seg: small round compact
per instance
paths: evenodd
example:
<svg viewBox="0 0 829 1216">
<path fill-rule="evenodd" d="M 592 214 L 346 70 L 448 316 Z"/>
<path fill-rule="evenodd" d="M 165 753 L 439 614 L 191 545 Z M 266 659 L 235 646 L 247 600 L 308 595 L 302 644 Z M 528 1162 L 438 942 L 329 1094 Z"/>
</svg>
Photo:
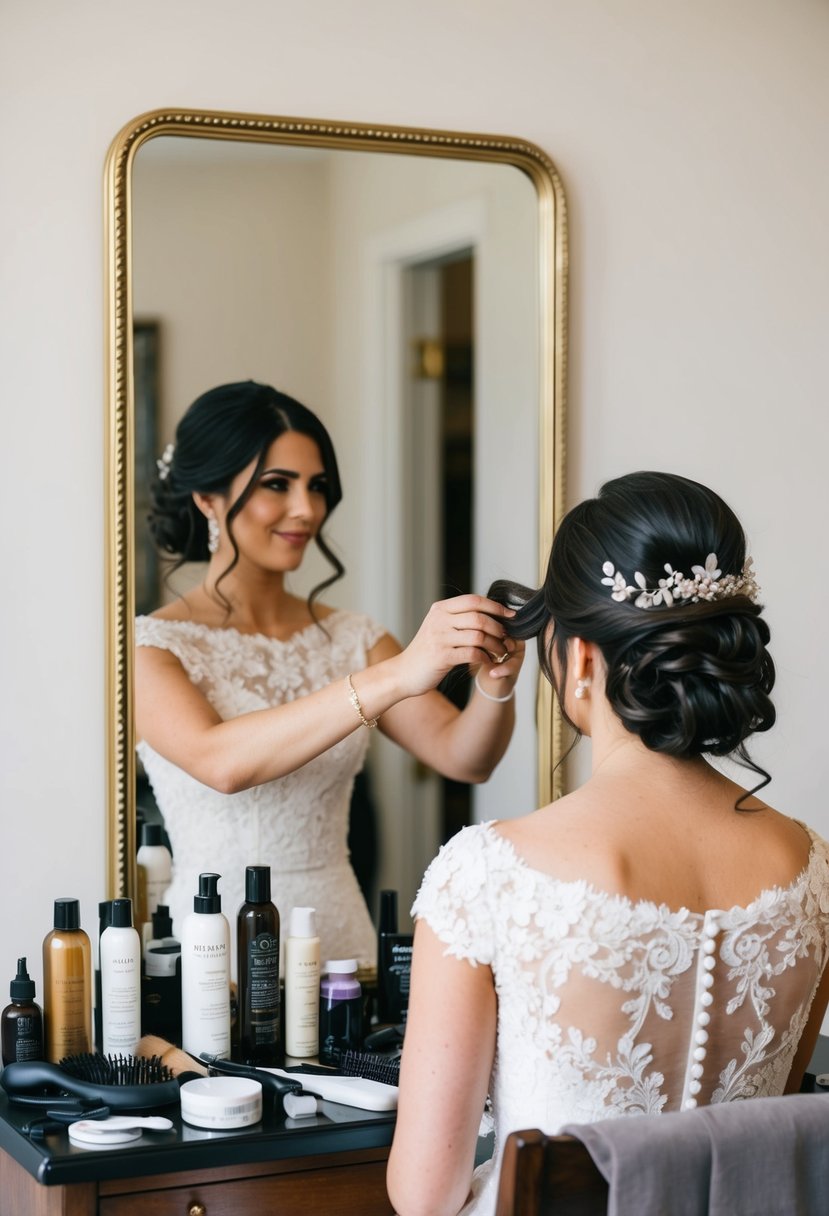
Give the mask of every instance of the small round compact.
<svg viewBox="0 0 829 1216">
<path fill-rule="evenodd" d="M 226 1130 L 244 1127 L 262 1121 L 262 1086 L 259 1081 L 246 1078 L 221 1076 L 198 1078 L 184 1083 L 181 1087 L 181 1117 L 189 1125 L 215 1130 Z"/>
</svg>

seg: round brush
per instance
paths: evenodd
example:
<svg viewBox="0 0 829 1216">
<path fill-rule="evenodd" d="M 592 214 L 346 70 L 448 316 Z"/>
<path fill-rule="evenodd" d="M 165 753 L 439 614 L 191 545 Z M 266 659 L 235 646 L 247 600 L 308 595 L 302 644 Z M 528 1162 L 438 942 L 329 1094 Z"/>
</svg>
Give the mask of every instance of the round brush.
<svg viewBox="0 0 829 1216">
<path fill-rule="evenodd" d="M 140 1039 L 135 1050 L 135 1056 L 148 1060 L 157 1060 L 181 1084 L 198 1076 L 208 1076 L 208 1069 L 205 1064 L 175 1045 L 155 1035 L 147 1034 Z"/>
</svg>

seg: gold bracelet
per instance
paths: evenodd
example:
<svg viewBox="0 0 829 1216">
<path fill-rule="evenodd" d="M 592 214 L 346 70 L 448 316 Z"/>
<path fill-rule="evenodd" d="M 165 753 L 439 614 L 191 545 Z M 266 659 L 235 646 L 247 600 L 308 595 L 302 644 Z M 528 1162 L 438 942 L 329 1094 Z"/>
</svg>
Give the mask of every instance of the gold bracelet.
<svg viewBox="0 0 829 1216">
<path fill-rule="evenodd" d="M 368 719 L 364 716 L 363 710 L 356 691 L 353 685 L 351 674 L 347 674 L 346 680 L 349 694 L 349 700 L 357 713 L 363 726 L 370 728 L 376 727 L 378 723 L 378 718 Z"/>
</svg>

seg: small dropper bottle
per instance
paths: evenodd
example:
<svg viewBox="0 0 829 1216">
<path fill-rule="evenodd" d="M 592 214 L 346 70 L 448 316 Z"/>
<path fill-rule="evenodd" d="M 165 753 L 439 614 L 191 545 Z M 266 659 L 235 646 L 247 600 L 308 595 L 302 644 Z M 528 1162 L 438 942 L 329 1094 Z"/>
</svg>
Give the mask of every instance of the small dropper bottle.
<svg viewBox="0 0 829 1216">
<path fill-rule="evenodd" d="M 43 1059 L 43 1022 L 41 1008 L 34 1002 L 35 984 L 27 973 L 27 958 L 18 958 L 16 977 L 11 981 L 10 988 L 11 1003 L 2 1012 L 2 1062 L 4 1066 L 17 1061 Z"/>
</svg>

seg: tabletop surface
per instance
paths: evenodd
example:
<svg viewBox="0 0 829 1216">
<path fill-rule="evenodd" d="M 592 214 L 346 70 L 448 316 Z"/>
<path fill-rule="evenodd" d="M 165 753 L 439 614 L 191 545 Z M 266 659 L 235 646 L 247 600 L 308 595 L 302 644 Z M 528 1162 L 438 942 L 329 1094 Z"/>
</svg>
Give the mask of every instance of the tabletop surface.
<svg viewBox="0 0 829 1216">
<path fill-rule="evenodd" d="M 42 1141 L 34 1140 L 23 1130 L 46 1112 L 12 1103 L 0 1088 L 0 1146 L 41 1183 L 49 1185 L 139 1177 L 165 1173 L 385 1147 L 391 1144 L 394 1127 L 395 1112 L 372 1112 L 320 1100 L 317 1115 L 301 1119 L 277 1119 L 268 1113 L 259 1124 L 231 1131 L 213 1131 L 190 1126 L 182 1121 L 179 1106 L 169 1106 L 148 1112 L 168 1117 L 173 1123 L 172 1130 L 164 1132 L 143 1131 L 140 1138 L 123 1145 L 85 1147 L 71 1143 L 65 1129 L 47 1135 Z"/>
</svg>

